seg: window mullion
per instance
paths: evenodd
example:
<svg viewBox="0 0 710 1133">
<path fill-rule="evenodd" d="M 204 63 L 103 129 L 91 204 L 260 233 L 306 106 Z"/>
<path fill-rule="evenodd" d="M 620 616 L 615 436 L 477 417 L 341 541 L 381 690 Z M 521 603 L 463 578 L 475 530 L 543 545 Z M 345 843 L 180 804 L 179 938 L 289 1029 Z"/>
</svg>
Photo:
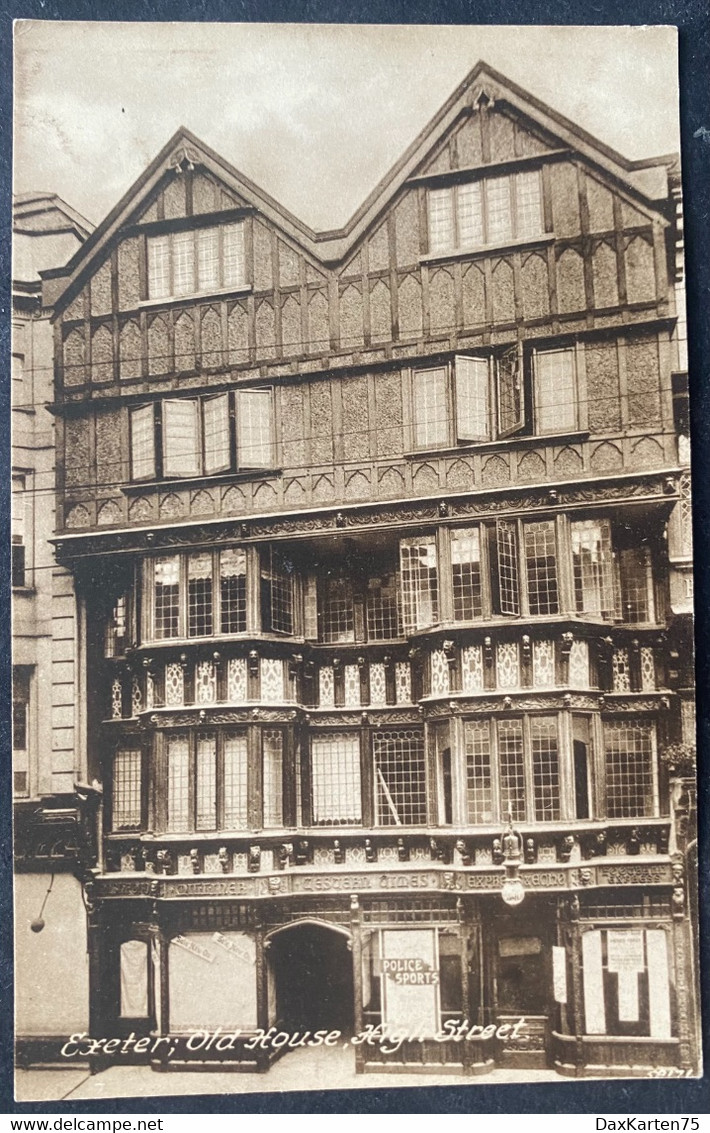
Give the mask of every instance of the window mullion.
<svg viewBox="0 0 710 1133">
<path fill-rule="evenodd" d="M 437 530 L 436 544 L 439 592 L 439 622 L 446 624 L 453 621 L 453 595 L 451 549 L 451 528 L 441 527 Z"/>
<path fill-rule="evenodd" d="M 527 822 L 535 822 L 535 806 L 532 744 L 531 723 L 529 715 L 525 714 L 522 719 L 523 729 L 523 757 L 525 792 L 525 813 Z"/>
<path fill-rule="evenodd" d="M 498 734 L 497 721 L 491 717 L 488 722 L 490 739 L 490 770 L 491 780 L 492 818 L 494 823 L 500 823 L 505 819 L 501 797 L 499 756 L 498 751 Z"/>
<path fill-rule="evenodd" d="M 520 614 L 525 617 L 530 617 L 528 580 L 527 567 L 527 556 L 526 551 L 524 526 L 522 520 L 518 519 L 515 523 L 517 546 L 519 581 L 519 604 Z"/>
<path fill-rule="evenodd" d="M 466 762 L 463 721 L 459 715 L 453 715 L 450 721 L 450 729 L 449 742 L 451 757 L 452 798 L 452 822 L 454 826 L 461 826 L 466 825 L 468 817 L 467 812 L 467 789 Z"/>
</svg>

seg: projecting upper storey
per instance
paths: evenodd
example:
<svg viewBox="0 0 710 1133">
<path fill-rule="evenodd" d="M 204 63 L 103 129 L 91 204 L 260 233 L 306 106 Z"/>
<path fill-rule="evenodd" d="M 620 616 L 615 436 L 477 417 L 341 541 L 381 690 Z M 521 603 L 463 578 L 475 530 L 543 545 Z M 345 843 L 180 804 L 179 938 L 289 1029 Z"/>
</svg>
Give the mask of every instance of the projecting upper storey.
<svg viewBox="0 0 710 1133">
<path fill-rule="evenodd" d="M 676 466 L 670 375 L 674 369 L 671 204 L 672 158 L 629 163 L 480 62 L 342 230 L 316 234 L 185 130 L 180 130 L 63 270 L 44 274 L 45 299 L 56 311 L 56 407 L 65 425 L 59 432 L 60 529 L 86 529 L 377 500 Z"/>
</svg>

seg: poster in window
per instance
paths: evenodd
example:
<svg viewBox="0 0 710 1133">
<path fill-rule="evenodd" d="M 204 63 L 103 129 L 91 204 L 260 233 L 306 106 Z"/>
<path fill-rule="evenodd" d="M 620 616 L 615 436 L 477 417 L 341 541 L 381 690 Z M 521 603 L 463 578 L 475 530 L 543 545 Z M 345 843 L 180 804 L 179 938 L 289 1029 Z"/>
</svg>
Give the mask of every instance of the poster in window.
<svg viewBox="0 0 710 1133">
<path fill-rule="evenodd" d="M 384 1021 L 388 1028 L 409 1033 L 437 1034 L 439 1027 L 439 968 L 436 930 L 430 929 L 410 929 L 406 930 L 384 930 L 382 946 L 382 981 L 384 996 Z"/>
</svg>

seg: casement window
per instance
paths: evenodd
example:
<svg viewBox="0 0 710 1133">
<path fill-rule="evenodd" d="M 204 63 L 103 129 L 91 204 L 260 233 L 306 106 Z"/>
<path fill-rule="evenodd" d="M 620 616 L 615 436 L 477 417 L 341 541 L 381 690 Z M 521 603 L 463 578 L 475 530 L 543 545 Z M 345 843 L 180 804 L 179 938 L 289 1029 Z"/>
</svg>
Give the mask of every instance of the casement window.
<svg viewBox="0 0 710 1133">
<path fill-rule="evenodd" d="M 272 467 L 274 462 L 272 392 L 268 390 L 242 390 L 199 398 L 165 398 L 161 402 L 130 410 L 131 479 L 135 481 L 157 478 L 189 478 Z"/>
<path fill-rule="evenodd" d="M 537 350 L 533 352 L 534 426 L 535 435 L 556 434 L 576 431 L 579 427 L 578 398 L 575 349 L 570 347 L 551 350 Z"/>
<path fill-rule="evenodd" d="M 570 526 L 575 604 L 576 612 L 610 620 L 614 618 L 618 602 L 617 596 L 615 559 L 612 546 L 611 525 L 608 520 L 583 520 L 572 522 Z"/>
<path fill-rule="evenodd" d="M 121 595 L 115 601 L 106 625 L 105 646 L 105 656 L 110 657 L 123 656 L 126 650 L 127 642 L 127 595 Z"/>
<path fill-rule="evenodd" d="M 142 754 L 140 748 L 122 748 L 116 751 L 113 761 L 112 792 L 112 827 L 114 831 L 139 828 L 142 824 Z"/>
<path fill-rule="evenodd" d="M 426 762 L 423 731 L 416 729 L 377 731 L 373 733 L 373 751 L 376 809 L 376 822 L 377 826 L 425 825 L 427 821 L 427 787 Z"/>
<path fill-rule="evenodd" d="M 468 621 L 482 617 L 482 586 L 480 532 L 478 527 L 463 529 L 454 529 L 451 533 L 451 550 L 453 605 L 454 621 Z"/>
<path fill-rule="evenodd" d="M 473 249 L 483 246 L 531 238 L 542 234 L 544 229 L 541 194 L 540 170 L 529 170 L 510 175 L 484 178 L 441 188 L 431 188 L 428 193 L 429 253 L 434 254 Z"/>
<path fill-rule="evenodd" d="M 651 557 L 649 548 L 645 546 L 621 548 L 618 553 L 620 584 L 621 618 L 626 622 L 646 623 L 655 621 L 655 611 Z"/>
<path fill-rule="evenodd" d="M 232 223 L 166 234 L 147 238 L 148 274 L 148 299 L 181 297 L 223 289 L 244 287 L 247 283 L 243 222 Z"/>
<path fill-rule="evenodd" d="M 396 572 L 381 575 L 367 579 L 365 602 L 367 639 L 371 641 L 380 640 L 389 640 L 400 636 L 397 577 Z"/>
<path fill-rule="evenodd" d="M 514 822 L 534 822 L 557 821 L 560 817 L 560 769 L 557 718 L 553 716 L 531 716 L 526 718 L 518 717 L 497 720 L 477 719 L 464 722 L 464 742 L 466 761 L 466 793 L 467 821 L 473 825 L 503 821 L 510 815 Z"/>
<path fill-rule="evenodd" d="M 260 583 L 261 607 L 261 627 L 263 631 L 290 635 L 295 632 L 295 601 L 294 590 L 295 582 L 293 563 L 271 546 L 261 554 Z"/>
<path fill-rule="evenodd" d="M 250 772 L 246 732 L 219 729 L 215 731 L 204 731 L 169 735 L 166 741 L 167 780 L 166 785 L 166 829 L 174 833 L 245 830 L 249 827 L 248 806 Z M 262 771 L 254 770 L 258 781 L 253 784 L 253 794 L 262 796 L 262 812 L 255 825 L 270 828 L 283 826 L 283 733 L 277 729 L 265 729 L 261 734 L 262 756 Z"/>
<path fill-rule="evenodd" d="M 314 826 L 359 825 L 362 821 L 361 775 L 360 764 L 360 741 L 357 733 L 339 733 L 316 734 L 311 737 L 310 750 L 311 815 Z"/>
<path fill-rule="evenodd" d="M 574 432 L 581 428 L 582 418 L 578 371 L 578 352 L 574 346 L 532 351 L 526 361 L 519 345 L 485 356 L 457 355 L 450 363 L 413 371 L 412 378 L 413 422 L 413 444 L 417 451 L 506 438 L 522 432 L 541 436 Z"/>
<path fill-rule="evenodd" d="M 246 570 L 246 554 L 243 548 L 227 548 L 220 551 L 207 551 L 178 554 L 147 560 L 145 566 L 150 607 L 150 627 L 149 638 L 155 641 L 187 637 L 191 638 L 244 633 L 247 627 Z"/>
<path fill-rule="evenodd" d="M 555 524 L 552 520 L 523 523 L 523 546 L 527 585 L 529 613 L 533 615 L 543 615 L 559 613 L 559 599 L 557 569 L 557 558 Z"/>
<path fill-rule="evenodd" d="M 493 612 L 506 616 L 517 616 L 523 613 L 536 616 L 556 614 L 560 610 L 558 577 L 556 528 L 553 519 L 521 523 L 517 521 L 499 520 L 488 532 L 491 569 L 491 592 Z"/>
<path fill-rule="evenodd" d="M 24 587 L 26 583 L 25 504 L 25 491 L 26 485 L 25 476 L 13 474 L 12 478 L 11 545 L 11 575 L 13 587 Z"/>
<path fill-rule="evenodd" d="M 606 812 L 608 818 L 638 818 L 657 815 L 658 811 L 658 786 L 657 781 L 655 724 L 635 718 L 612 720 L 604 722 L 605 765 L 606 773 Z"/>
<path fill-rule="evenodd" d="M 436 538 L 432 535 L 400 540 L 400 549 L 401 611 L 404 631 L 408 633 L 434 625 L 439 621 L 438 576 Z"/>
<path fill-rule="evenodd" d="M 327 577 L 320 580 L 319 593 L 319 640 L 326 642 L 351 642 L 355 641 L 354 598 L 352 580 L 345 578 Z"/>
</svg>

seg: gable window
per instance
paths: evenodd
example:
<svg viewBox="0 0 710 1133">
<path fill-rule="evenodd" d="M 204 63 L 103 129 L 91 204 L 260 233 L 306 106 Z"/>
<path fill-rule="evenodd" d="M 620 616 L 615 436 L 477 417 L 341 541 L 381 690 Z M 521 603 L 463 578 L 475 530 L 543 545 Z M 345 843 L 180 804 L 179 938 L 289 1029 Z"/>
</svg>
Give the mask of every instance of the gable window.
<svg viewBox="0 0 710 1133">
<path fill-rule="evenodd" d="M 242 633 L 246 630 L 246 554 L 243 548 L 229 548 L 219 551 L 207 551 L 156 558 L 147 562 L 148 592 L 151 607 L 149 639 L 160 640 L 188 637 L 209 637 L 219 633 L 224 635 Z"/>
<path fill-rule="evenodd" d="M 193 478 L 228 472 L 272 467 L 274 462 L 273 429 L 273 407 L 271 390 L 238 391 L 199 398 L 167 398 L 160 402 L 130 410 L 131 478 L 135 481 L 156 478 Z"/>
<path fill-rule="evenodd" d="M 241 221 L 221 225 L 171 233 L 147 238 L 148 269 L 148 299 L 180 297 L 222 289 L 244 287 L 246 282 L 244 227 Z"/>
<path fill-rule="evenodd" d="M 429 252 L 433 254 L 474 249 L 478 247 L 534 237 L 543 233 L 540 170 L 529 170 L 510 175 L 483 178 L 441 188 L 430 189 L 428 195 Z"/>
</svg>

